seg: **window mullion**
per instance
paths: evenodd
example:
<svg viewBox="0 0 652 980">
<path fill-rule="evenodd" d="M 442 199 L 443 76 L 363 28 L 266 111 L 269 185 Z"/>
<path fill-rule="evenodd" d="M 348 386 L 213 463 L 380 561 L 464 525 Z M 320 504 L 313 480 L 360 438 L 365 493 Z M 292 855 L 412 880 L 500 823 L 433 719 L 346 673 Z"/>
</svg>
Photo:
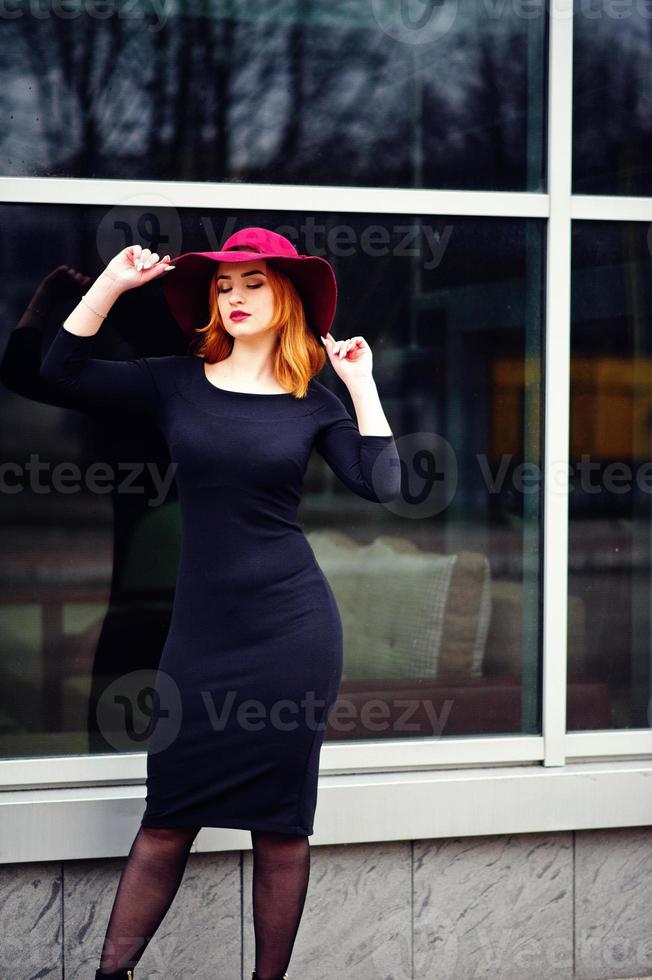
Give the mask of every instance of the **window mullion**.
<svg viewBox="0 0 652 980">
<path fill-rule="evenodd" d="M 549 17 L 548 168 L 549 210 L 547 248 L 544 384 L 543 599 L 543 710 L 544 766 L 561 766 L 565 764 L 567 681 L 568 484 L 570 379 L 572 119 L 572 78 L 573 32 L 572 0 L 551 6 Z"/>
</svg>

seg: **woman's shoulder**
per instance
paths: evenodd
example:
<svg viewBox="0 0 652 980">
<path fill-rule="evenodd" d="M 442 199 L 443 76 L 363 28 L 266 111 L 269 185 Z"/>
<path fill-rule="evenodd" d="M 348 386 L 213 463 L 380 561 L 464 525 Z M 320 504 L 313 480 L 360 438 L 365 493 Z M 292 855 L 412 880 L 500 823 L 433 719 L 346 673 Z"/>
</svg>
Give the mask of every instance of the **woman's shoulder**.
<svg viewBox="0 0 652 980">
<path fill-rule="evenodd" d="M 339 401 L 337 394 L 315 376 L 310 380 L 309 387 L 313 390 L 313 395 L 317 400 L 325 405 L 333 404 L 335 401 Z"/>
<path fill-rule="evenodd" d="M 314 377 L 309 384 L 309 387 L 312 391 L 312 397 L 314 401 L 315 411 L 320 412 L 324 418 L 334 415 L 338 416 L 347 411 L 345 406 L 338 394 Z"/>
</svg>

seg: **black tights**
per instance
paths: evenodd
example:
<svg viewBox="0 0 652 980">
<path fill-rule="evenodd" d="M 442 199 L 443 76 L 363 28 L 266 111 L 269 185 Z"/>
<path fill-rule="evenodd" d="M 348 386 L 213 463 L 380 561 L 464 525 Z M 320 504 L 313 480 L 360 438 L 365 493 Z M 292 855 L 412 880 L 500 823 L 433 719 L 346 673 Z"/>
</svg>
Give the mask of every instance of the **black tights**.
<svg viewBox="0 0 652 980">
<path fill-rule="evenodd" d="M 112 973 L 127 967 L 134 967 L 141 957 L 172 902 L 182 879 L 190 849 L 200 827 L 174 828 L 146 828 L 141 826 L 134 840 L 120 878 L 110 917 L 102 951 L 100 969 L 104 973 Z"/>
<path fill-rule="evenodd" d="M 308 837 L 288 835 L 272 832 L 252 831 L 253 855 L 253 879 L 252 883 L 253 917 L 255 937 L 255 968 L 258 980 L 275 980 L 282 977 L 288 966 L 304 906 L 310 871 L 310 847 Z"/>
<path fill-rule="evenodd" d="M 137 964 L 169 908 L 181 882 L 191 847 L 200 827 L 148 828 L 141 826 L 134 840 L 120 878 L 103 945 L 100 969 L 102 973 L 112 973 Z M 288 966 L 304 906 L 310 870 L 309 838 L 272 832 L 252 831 L 253 857 L 252 899 L 256 950 L 255 968 L 259 980 L 275 980 L 283 975 Z"/>
</svg>

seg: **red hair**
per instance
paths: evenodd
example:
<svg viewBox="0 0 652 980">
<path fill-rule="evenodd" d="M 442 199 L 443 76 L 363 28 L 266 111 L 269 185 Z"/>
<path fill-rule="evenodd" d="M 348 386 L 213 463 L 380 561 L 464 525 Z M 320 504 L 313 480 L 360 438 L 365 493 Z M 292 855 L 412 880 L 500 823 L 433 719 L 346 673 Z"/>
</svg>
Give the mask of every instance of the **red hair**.
<svg viewBox="0 0 652 980">
<path fill-rule="evenodd" d="M 278 334 L 278 342 L 273 355 L 275 377 L 279 384 L 290 393 L 299 398 L 305 397 L 309 381 L 322 369 L 326 361 L 326 354 L 322 343 L 308 326 L 302 301 L 294 285 L 287 276 L 267 262 L 267 278 L 274 296 L 274 312 L 270 329 Z M 229 355 L 233 346 L 233 339 L 226 329 L 218 309 L 217 267 L 209 285 L 209 321 L 205 326 L 195 328 L 195 333 L 200 336 L 194 352 L 198 356 L 204 356 L 210 364 L 220 361 Z"/>
</svg>

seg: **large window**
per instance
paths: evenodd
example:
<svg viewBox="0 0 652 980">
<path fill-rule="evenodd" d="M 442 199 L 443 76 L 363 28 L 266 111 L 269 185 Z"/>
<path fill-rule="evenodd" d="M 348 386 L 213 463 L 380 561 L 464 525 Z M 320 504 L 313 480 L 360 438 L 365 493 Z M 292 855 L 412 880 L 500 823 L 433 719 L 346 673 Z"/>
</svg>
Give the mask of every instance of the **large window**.
<svg viewBox="0 0 652 980">
<path fill-rule="evenodd" d="M 0 165 L 2 174 L 153 180 L 234 181 L 294 184 L 451 188 L 542 191 L 544 184 L 545 5 L 541 2 L 524 17 L 516 4 L 496 6 L 468 0 L 398 6 L 393 0 L 279 0 L 237 0 L 227 5 L 183 1 L 176 4 L 116 4 L 120 15 L 89 15 L 95 5 L 82 3 L 67 20 L 46 8 L 40 17 L 31 16 L 28 3 L 11 5 L 16 15 L 2 20 L 3 55 L 0 82 L 12 104 L 0 137 Z"/>
<path fill-rule="evenodd" d="M 522 219 L 274 213 L 206 214 L 214 230 L 232 222 L 266 225 L 297 237 L 308 226 L 322 231 L 316 247 L 334 260 L 341 298 L 335 335 L 350 336 L 362 329 L 375 352 L 374 373 L 403 458 L 403 497 L 397 505 L 385 508 L 356 498 L 316 456 L 306 480 L 302 511 L 306 532 L 339 602 L 346 639 L 341 714 L 334 712 L 328 738 L 354 738 L 540 732 L 540 485 L 525 493 L 523 468 L 540 468 L 542 291 L 544 223 Z M 85 750 L 88 724 L 90 751 L 121 747 L 119 712 L 108 740 L 106 711 L 123 683 L 122 726 L 139 706 L 144 729 L 151 681 L 163 643 L 173 598 L 180 523 L 174 485 L 163 482 L 171 461 L 159 433 L 138 419 L 92 411 L 77 403 L 50 403 L 37 376 L 38 355 L 74 298 L 51 303 L 47 325 L 8 330 L 3 365 L 3 419 L 4 458 L 8 461 L 3 511 L 8 547 L 3 607 L 5 749 L 10 755 Z M 102 328 L 97 356 L 134 356 L 180 342 L 155 284 L 123 296 Z M 42 235 L 43 252 L 70 266 L 94 250 L 107 214 L 87 207 L 81 237 L 77 208 L 56 208 L 56 232 Z M 5 206 L 2 225 L 7 242 L 17 241 L 8 264 L 17 274 L 28 265 L 29 241 L 46 211 Z M 195 213 L 178 212 L 185 249 L 206 249 Z M 434 709 L 403 725 L 403 699 L 411 694 Z M 132 209 L 128 223 L 165 229 L 165 215 Z M 18 320 L 25 287 L 9 295 L 9 322 Z M 372 699 L 383 706 L 385 723 L 369 722 L 364 707 Z M 348 395 L 327 366 L 322 378 L 348 401 Z M 30 457 L 42 465 L 39 486 L 31 478 Z M 128 696 L 138 682 L 141 695 L 127 711 Z M 95 479 L 100 462 L 110 477 Z M 96 273 L 82 261 L 81 272 Z"/>
</svg>

